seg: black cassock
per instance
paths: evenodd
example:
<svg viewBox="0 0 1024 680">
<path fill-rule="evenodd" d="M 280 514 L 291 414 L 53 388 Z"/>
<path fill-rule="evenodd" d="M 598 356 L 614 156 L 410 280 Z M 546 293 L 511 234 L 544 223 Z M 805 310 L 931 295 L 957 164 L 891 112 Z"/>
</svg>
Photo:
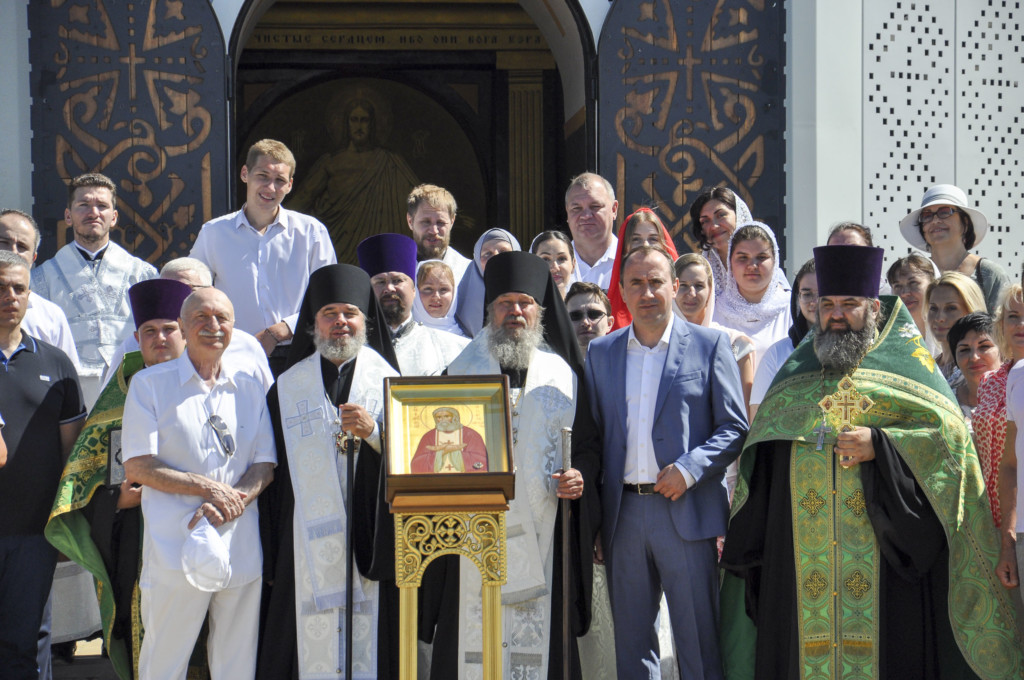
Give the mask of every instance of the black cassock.
<svg viewBox="0 0 1024 680">
<path fill-rule="evenodd" d="M 859 465 L 867 510 L 880 552 L 879 677 L 907 680 L 977 678 L 966 663 L 953 636 L 948 615 L 948 548 L 943 527 L 917 482 L 888 437 L 877 428 L 871 428 L 876 459 Z M 791 441 L 771 442 L 758 445 L 748 500 L 730 522 L 721 562 L 723 568 L 745 580 L 747 613 L 757 626 L 755 677 L 759 679 L 798 680 L 801 676 L 797 614 L 798 601 L 793 553 L 790 465 Z"/>
<path fill-rule="evenodd" d="M 268 393 L 267 400 L 273 427 L 278 458 L 274 481 L 259 497 L 264 579 L 257 678 L 261 680 L 298 679 L 293 526 L 294 498 L 280 412 L 276 383 Z M 378 678 L 399 678 L 399 601 L 394 572 L 394 524 L 384 500 L 383 457 L 362 441 L 354 478 L 353 513 L 349 523 L 352 531 L 356 565 L 361 575 L 379 582 Z M 321 371 L 326 393 L 335 405 L 346 403 L 351 387 L 354 368 L 358 358 L 342 366 L 340 371 L 331 362 L 321 358 Z"/>
<path fill-rule="evenodd" d="M 584 635 L 590 627 L 594 538 L 600 523 L 600 504 L 597 490 L 601 464 L 600 445 L 583 382 L 578 380 L 576 417 L 574 423 L 572 464 L 584 477 L 584 496 L 572 502 L 570 529 L 570 613 L 572 636 L 572 679 L 581 678 L 576 637 Z M 421 639 L 433 643 L 430 679 L 435 680 L 452 680 L 459 677 L 459 618 L 461 557 L 445 556 L 428 565 L 419 593 L 419 627 Z M 562 678 L 562 531 L 562 503 L 555 518 L 552 607 L 549 653 L 548 678 Z M 525 372 L 502 370 L 509 378 L 511 388 L 520 388 L 525 381 Z M 510 563 L 507 568 L 515 570 L 515 565 Z"/>
</svg>

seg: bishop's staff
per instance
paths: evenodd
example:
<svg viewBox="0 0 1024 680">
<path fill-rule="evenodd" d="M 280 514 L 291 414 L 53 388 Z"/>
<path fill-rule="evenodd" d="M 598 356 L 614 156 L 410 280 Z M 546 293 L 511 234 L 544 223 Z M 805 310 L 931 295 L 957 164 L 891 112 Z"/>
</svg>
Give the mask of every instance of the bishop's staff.
<svg viewBox="0 0 1024 680">
<path fill-rule="evenodd" d="M 354 560 L 353 519 L 354 502 L 353 503 L 356 444 L 354 435 L 351 431 L 346 434 L 345 441 L 345 449 L 347 454 L 346 491 L 345 501 L 347 522 L 346 533 L 346 590 L 345 637 L 345 662 L 346 680 L 352 680 L 353 616 Z"/>
<path fill-rule="evenodd" d="M 562 589 L 562 677 L 567 679 L 572 677 L 571 672 L 571 634 L 570 607 L 569 603 L 571 595 L 570 572 L 571 553 L 570 546 L 570 521 L 571 501 L 563 497 L 560 501 L 561 507 L 561 539 L 562 561 L 561 567 Z M 571 452 L 572 430 L 569 426 L 561 429 L 562 469 L 563 473 L 571 468 Z"/>
</svg>

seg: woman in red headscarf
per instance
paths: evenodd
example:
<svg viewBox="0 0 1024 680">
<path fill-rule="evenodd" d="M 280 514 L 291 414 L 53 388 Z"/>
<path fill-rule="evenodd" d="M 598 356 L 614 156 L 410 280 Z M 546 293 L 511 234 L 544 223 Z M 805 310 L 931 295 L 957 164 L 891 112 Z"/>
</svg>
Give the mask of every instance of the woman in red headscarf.
<svg viewBox="0 0 1024 680">
<path fill-rule="evenodd" d="M 630 325 L 632 318 L 622 298 L 620 287 L 620 273 L 622 259 L 634 249 L 646 245 L 659 245 L 667 251 L 674 262 L 678 255 L 674 244 L 666 228 L 660 219 L 650 208 L 642 207 L 627 217 L 620 231 L 618 243 L 619 247 L 614 261 L 612 275 L 607 293 L 612 309 L 612 330 Z"/>
</svg>

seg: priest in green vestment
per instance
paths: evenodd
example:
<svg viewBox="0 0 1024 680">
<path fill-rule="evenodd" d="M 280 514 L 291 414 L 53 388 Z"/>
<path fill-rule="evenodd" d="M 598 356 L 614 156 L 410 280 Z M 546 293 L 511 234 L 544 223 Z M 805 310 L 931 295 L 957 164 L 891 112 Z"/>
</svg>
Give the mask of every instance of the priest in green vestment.
<svg viewBox="0 0 1024 680">
<path fill-rule="evenodd" d="M 153 279 L 133 285 L 128 292 L 141 351 L 126 354 L 114 377 L 105 386 L 92 410 L 65 466 L 50 516 L 44 533 L 50 543 L 93 575 L 101 611 L 105 646 L 115 672 L 124 680 L 136 677 L 142 633 L 137 582 L 141 561 L 142 520 L 139 508 L 141 489 L 124 483 L 108 485 L 108 464 L 112 439 L 116 442 L 121 427 L 124 404 L 131 378 L 145 367 L 177 358 L 184 351 L 185 343 L 177 322 L 182 302 L 192 292 L 190 286 L 175 280 Z M 203 668 L 190 668 L 189 678 L 204 676 Z M 203 667 L 204 654 L 197 657 Z"/>
<path fill-rule="evenodd" d="M 722 646 L 728 678 L 789 679 L 929 678 L 1024 678 L 1022 643 L 1015 631 L 1014 609 L 994 574 L 999 551 L 978 460 L 959 407 L 900 299 L 877 296 L 884 250 L 857 246 L 827 246 L 814 250 L 819 289 L 818 324 L 778 373 L 753 422 L 741 457 L 739 481 L 722 559 Z"/>
</svg>

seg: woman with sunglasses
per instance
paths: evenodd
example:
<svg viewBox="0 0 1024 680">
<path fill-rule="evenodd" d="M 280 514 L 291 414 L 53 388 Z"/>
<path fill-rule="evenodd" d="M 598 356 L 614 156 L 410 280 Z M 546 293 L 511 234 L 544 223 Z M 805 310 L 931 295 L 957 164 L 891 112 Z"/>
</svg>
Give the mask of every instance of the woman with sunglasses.
<svg viewBox="0 0 1024 680">
<path fill-rule="evenodd" d="M 968 251 L 979 245 L 988 230 L 989 224 L 983 212 L 969 206 L 964 191 L 954 185 L 942 184 L 931 187 L 924 195 L 920 207 L 907 215 L 900 223 L 900 230 L 905 239 L 914 247 L 930 253 L 932 260 L 940 272 L 956 271 L 974 279 L 983 292 L 988 312 L 994 314 L 998 309 L 999 303 L 1010 284 L 1010 277 L 999 264 Z"/>
</svg>

